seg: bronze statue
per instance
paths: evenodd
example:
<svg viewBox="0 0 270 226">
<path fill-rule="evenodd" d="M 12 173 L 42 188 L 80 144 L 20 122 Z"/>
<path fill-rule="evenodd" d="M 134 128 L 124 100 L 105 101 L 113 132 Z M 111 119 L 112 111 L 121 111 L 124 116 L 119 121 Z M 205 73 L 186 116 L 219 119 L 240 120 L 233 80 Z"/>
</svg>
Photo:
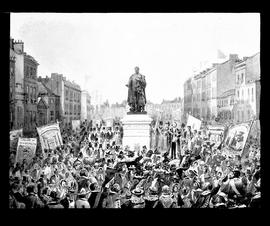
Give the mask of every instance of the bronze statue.
<svg viewBox="0 0 270 226">
<path fill-rule="evenodd" d="M 128 88 L 128 97 L 127 102 L 130 107 L 130 113 L 146 113 L 145 110 L 146 99 L 145 90 L 146 85 L 145 76 L 139 73 L 139 67 L 135 67 L 135 74 L 134 74 L 130 76 L 128 84 L 126 85 Z"/>
</svg>

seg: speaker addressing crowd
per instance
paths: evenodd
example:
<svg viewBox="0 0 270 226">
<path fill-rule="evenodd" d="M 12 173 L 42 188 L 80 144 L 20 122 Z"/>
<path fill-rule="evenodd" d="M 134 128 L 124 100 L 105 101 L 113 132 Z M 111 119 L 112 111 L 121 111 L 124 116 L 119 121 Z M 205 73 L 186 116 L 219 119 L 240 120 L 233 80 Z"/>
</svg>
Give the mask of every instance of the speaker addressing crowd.
<svg viewBox="0 0 270 226">
<path fill-rule="evenodd" d="M 123 209 L 136 208 L 245 208 L 260 207 L 261 196 L 260 185 L 261 180 L 260 173 L 260 143 L 255 139 L 248 143 L 248 157 L 243 161 L 240 155 L 232 156 L 223 153 L 223 143 L 213 143 L 210 139 L 210 134 L 207 128 L 197 131 L 184 124 L 157 123 L 150 128 L 151 139 L 150 150 L 144 147 L 122 147 L 123 130 L 121 123 L 109 127 L 104 124 L 95 125 L 86 121 L 76 130 L 61 126 L 61 132 L 63 144 L 55 149 L 47 149 L 43 151 L 38 144 L 36 154 L 30 162 L 16 162 L 16 151 L 11 150 L 9 175 L 10 179 L 9 208 L 119 208 Z"/>
</svg>

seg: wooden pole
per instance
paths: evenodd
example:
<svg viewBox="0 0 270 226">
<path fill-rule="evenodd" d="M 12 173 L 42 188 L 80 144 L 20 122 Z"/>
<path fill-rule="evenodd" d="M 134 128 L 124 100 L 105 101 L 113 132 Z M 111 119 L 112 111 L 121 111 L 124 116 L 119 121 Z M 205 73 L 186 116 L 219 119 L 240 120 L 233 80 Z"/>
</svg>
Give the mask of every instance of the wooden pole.
<svg viewBox="0 0 270 226">
<path fill-rule="evenodd" d="M 245 144 L 242 151 L 241 158 L 242 159 L 244 155 L 247 142 L 250 135 L 251 129 L 255 120 L 257 119 L 255 118 L 253 118 L 251 122 L 249 130 Z"/>
</svg>

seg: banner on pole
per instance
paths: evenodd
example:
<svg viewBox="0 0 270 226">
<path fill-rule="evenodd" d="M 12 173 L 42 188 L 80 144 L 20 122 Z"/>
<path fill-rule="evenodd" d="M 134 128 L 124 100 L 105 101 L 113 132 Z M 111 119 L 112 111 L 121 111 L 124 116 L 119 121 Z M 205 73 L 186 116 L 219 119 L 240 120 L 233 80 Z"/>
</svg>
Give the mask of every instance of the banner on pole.
<svg viewBox="0 0 270 226">
<path fill-rule="evenodd" d="M 56 149 L 56 147 L 63 145 L 62 138 L 59 126 L 59 123 L 54 123 L 56 124 L 46 125 L 48 126 L 38 127 L 37 129 L 39 136 L 42 149 L 43 152 L 44 150 L 45 149 L 52 149 L 52 150 Z"/>
<path fill-rule="evenodd" d="M 218 145 L 222 142 L 225 128 L 224 126 L 208 126 L 208 128 L 210 136 L 210 142 L 212 143 L 216 143 Z"/>
<path fill-rule="evenodd" d="M 16 130 L 10 131 L 10 149 L 12 150 L 16 150 L 17 146 L 18 138 L 21 137 L 22 137 L 23 131 L 23 129 L 18 129 L 20 130 Z"/>
<path fill-rule="evenodd" d="M 233 126 L 229 128 L 225 138 L 224 141 L 225 150 L 230 153 L 227 154 L 238 155 L 242 155 L 243 150 L 249 134 L 251 124 L 249 122 L 247 123 L 243 123 L 236 125 Z"/>
<path fill-rule="evenodd" d="M 80 120 L 72 120 L 72 130 L 76 131 L 76 130 L 80 128 Z"/>
<path fill-rule="evenodd" d="M 201 120 L 198 119 L 190 115 L 188 115 L 187 125 L 185 126 L 189 126 L 191 127 L 191 131 L 198 130 L 196 131 L 200 130 L 201 124 Z"/>
<path fill-rule="evenodd" d="M 19 137 L 17 148 L 16 159 L 16 163 L 18 162 L 22 163 L 25 159 L 28 164 L 35 155 L 37 143 L 37 139 L 35 138 L 21 138 Z"/>
</svg>

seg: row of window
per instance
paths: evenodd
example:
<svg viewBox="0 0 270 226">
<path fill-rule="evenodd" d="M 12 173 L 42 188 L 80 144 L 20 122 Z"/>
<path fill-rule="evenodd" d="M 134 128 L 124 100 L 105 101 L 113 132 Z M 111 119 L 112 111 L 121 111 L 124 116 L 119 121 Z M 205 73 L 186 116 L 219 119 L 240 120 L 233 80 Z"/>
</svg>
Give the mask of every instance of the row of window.
<svg viewBox="0 0 270 226">
<path fill-rule="evenodd" d="M 228 120 L 229 118 L 229 120 L 233 119 L 234 115 L 229 111 L 225 111 L 227 112 L 220 112 L 219 114 L 220 120 Z"/>
<path fill-rule="evenodd" d="M 50 111 L 50 113 L 48 121 L 51 122 L 55 122 L 57 118 L 59 121 L 60 116 L 59 118 L 59 111 Z M 39 124 L 41 125 L 46 124 L 46 111 L 44 112 L 40 112 L 39 110 Z"/>
<path fill-rule="evenodd" d="M 240 111 L 237 111 L 236 116 L 236 121 L 239 122 L 244 122 L 250 120 L 252 116 L 252 112 L 249 110 L 246 111 L 246 115 L 245 113 L 242 109 L 242 111 L 238 110 Z"/>
<path fill-rule="evenodd" d="M 200 101 L 205 101 L 210 99 L 211 97 L 211 92 L 210 92 L 211 90 L 208 89 L 206 92 L 198 93 L 196 95 L 196 93 L 192 95 L 193 97 L 193 102 Z M 213 98 L 217 97 L 216 96 L 216 90 L 214 86 L 212 89 L 212 99 Z"/>
<path fill-rule="evenodd" d="M 33 67 L 26 65 L 24 69 L 25 71 L 25 77 L 29 78 L 30 77 L 35 78 L 37 73 L 37 71 L 35 67 Z"/>
<path fill-rule="evenodd" d="M 244 73 L 240 73 L 242 74 L 238 73 L 236 77 L 236 83 L 239 84 L 243 84 L 244 80 Z"/>
<path fill-rule="evenodd" d="M 29 99 L 36 99 L 37 97 L 37 91 L 36 87 L 30 85 L 26 85 L 25 88 L 26 97 L 27 101 Z"/>
<path fill-rule="evenodd" d="M 229 105 L 233 105 L 234 103 L 234 99 L 232 98 L 228 99 L 226 99 L 220 100 L 218 101 L 218 105 L 221 107 L 224 107 Z"/>
<path fill-rule="evenodd" d="M 254 102 L 254 89 L 253 87 L 251 88 L 247 88 L 247 99 L 252 102 Z M 237 90 L 237 95 L 238 99 L 240 99 L 244 100 L 245 98 L 244 93 L 244 89 L 242 89 L 241 92 L 241 98 L 240 95 L 240 90 Z"/>
<path fill-rule="evenodd" d="M 201 79 L 198 79 L 197 82 L 195 82 L 191 85 L 193 88 L 194 89 L 198 88 L 197 89 L 203 88 L 203 89 L 207 87 L 211 86 L 210 78 L 211 80 L 210 76 L 207 76 Z M 212 82 L 215 82 L 216 80 L 216 75 L 214 74 L 212 74 Z M 191 89 L 190 85 L 188 83 L 187 85 L 187 89 L 189 88 Z"/>
<path fill-rule="evenodd" d="M 72 116 L 72 114 L 76 115 L 80 115 L 80 110 L 81 112 L 80 105 L 75 105 L 73 106 L 72 104 L 68 105 L 70 104 L 65 104 L 65 115 L 71 114 Z"/>
<path fill-rule="evenodd" d="M 68 100 L 76 102 L 80 102 L 80 93 L 78 92 L 74 92 L 70 90 L 70 92 L 67 88 L 65 91 L 65 99 Z"/>
<path fill-rule="evenodd" d="M 16 113 L 17 114 L 16 121 L 17 121 L 15 125 L 13 121 L 13 127 L 16 128 L 22 128 L 24 123 L 27 129 L 31 127 L 30 125 L 34 125 L 36 123 L 37 117 L 37 113 L 34 111 L 26 111 L 26 114 L 24 118 L 23 115 L 23 109 L 21 106 L 17 106 Z M 59 118 L 59 111 L 56 111 L 54 115 L 54 111 L 50 111 L 50 120 L 53 121 L 57 118 L 58 120 Z M 12 112 L 11 113 L 11 119 L 14 120 L 14 116 Z"/>
<path fill-rule="evenodd" d="M 29 122 L 31 124 L 36 122 L 36 112 L 34 111 L 26 111 L 26 115 L 25 119 L 26 117 L 26 121 L 27 125 Z"/>
</svg>

